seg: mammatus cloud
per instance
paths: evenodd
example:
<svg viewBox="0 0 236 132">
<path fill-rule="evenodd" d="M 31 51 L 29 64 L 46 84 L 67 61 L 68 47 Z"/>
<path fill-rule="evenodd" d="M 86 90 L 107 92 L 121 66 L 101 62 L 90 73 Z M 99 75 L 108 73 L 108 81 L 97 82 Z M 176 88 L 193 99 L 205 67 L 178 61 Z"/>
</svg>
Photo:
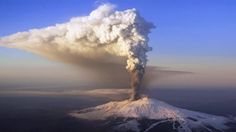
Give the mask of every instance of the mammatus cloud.
<svg viewBox="0 0 236 132">
<path fill-rule="evenodd" d="M 74 63 L 78 63 L 84 65 L 106 65 L 122 62 L 120 58 L 126 59 L 126 68 L 132 75 L 132 86 L 135 92 L 139 88 L 145 69 L 147 61 L 146 53 L 152 49 L 148 45 L 148 36 L 151 28 L 154 28 L 153 24 L 145 21 L 135 9 L 130 9 L 123 11 L 115 11 L 115 6 L 110 4 L 105 4 L 100 6 L 95 10 L 91 12 L 88 16 L 77 17 L 73 18 L 67 23 L 59 24 L 40 29 L 32 29 L 26 32 L 21 32 L 1 38 L 0 45 L 8 47 L 22 49 L 51 58 Z M 134 94 L 136 97 L 132 98 L 136 98 L 139 96 Z"/>
</svg>

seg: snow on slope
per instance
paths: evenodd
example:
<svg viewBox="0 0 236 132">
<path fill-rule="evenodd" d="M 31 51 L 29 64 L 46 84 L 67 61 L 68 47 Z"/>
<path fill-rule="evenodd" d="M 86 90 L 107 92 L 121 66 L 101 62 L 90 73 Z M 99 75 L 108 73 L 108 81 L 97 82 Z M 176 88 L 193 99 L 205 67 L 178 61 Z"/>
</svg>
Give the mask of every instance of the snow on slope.
<svg viewBox="0 0 236 132">
<path fill-rule="evenodd" d="M 97 107 L 90 108 L 79 111 L 76 111 L 69 114 L 73 116 L 73 117 L 85 119 L 90 120 L 104 120 L 110 117 L 136 118 L 140 119 L 141 118 L 150 119 L 163 120 L 167 120 L 173 122 L 177 122 L 181 125 L 177 128 L 178 131 L 191 132 L 191 129 L 201 127 L 211 130 L 205 126 L 210 126 L 217 130 L 222 131 L 228 128 L 225 124 L 229 121 L 227 118 L 203 113 L 191 111 L 184 109 L 175 107 L 168 104 L 164 102 L 158 100 L 145 97 L 144 98 L 134 101 L 127 100 L 118 102 L 110 102 L 106 104 L 97 106 Z M 148 129 L 150 129 L 155 126 L 155 124 L 154 124 Z M 159 124 L 157 121 L 156 125 L 157 125 Z"/>
</svg>

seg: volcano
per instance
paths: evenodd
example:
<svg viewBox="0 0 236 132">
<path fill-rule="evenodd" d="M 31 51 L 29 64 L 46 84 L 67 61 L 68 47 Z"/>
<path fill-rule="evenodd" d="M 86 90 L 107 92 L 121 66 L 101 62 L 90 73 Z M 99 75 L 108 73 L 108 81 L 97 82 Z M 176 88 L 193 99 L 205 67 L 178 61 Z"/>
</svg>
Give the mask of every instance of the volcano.
<svg viewBox="0 0 236 132">
<path fill-rule="evenodd" d="M 88 121 L 98 121 L 103 122 L 103 126 L 107 126 L 107 131 L 118 131 L 145 132 L 149 132 L 153 131 L 158 132 L 169 132 L 167 131 L 176 132 L 223 132 L 221 131 L 231 132 L 236 131 L 235 126 L 235 120 L 221 116 L 219 116 L 192 111 L 180 108 L 173 106 L 161 101 L 146 97 L 134 101 L 128 100 L 121 101 L 111 102 L 101 105 L 77 111 L 74 111 L 70 113 L 71 116 L 78 119 L 82 119 Z"/>
</svg>

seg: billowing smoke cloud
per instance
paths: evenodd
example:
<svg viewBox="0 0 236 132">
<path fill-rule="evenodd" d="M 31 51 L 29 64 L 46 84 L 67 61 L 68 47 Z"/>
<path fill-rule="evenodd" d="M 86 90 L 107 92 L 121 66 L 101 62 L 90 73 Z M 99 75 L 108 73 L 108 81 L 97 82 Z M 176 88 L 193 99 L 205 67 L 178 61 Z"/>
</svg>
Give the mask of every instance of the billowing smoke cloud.
<svg viewBox="0 0 236 132">
<path fill-rule="evenodd" d="M 93 65 L 94 67 L 102 65 L 111 65 L 120 64 L 121 58 L 126 59 L 126 69 L 131 73 L 131 86 L 133 89 L 133 94 L 131 98 L 134 100 L 139 98 L 139 91 L 141 82 L 144 74 L 147 61 L 146 53 L 152 49 L 148 45 L 148 36 L 151 28 L 154 28 L 153 24 L 145 21 L 135 9 L 130 9 L 123 11 L 114 11 L 115 6 L 110 4 L 100 5 L 96 10 L 91 12 L 88 16 L 76 17 L 71 19 L 69 22 L 40 29 L 33 29 L 26 32 L 20 32 L 0 39 L 0 45 L 9 47 L 22 49 L 54 59 L 69 62 L 77 63 L 83 65 Z M 117 74 L 115 70 L 113 74 Z"/>
</svg>

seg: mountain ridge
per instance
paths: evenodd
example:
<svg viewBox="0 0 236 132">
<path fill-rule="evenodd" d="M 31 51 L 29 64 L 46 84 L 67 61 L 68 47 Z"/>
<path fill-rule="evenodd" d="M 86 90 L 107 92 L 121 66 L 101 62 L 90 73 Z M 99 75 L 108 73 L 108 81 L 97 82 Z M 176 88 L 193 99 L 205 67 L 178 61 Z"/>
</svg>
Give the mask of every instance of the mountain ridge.
<svg viewBox="0 0 236 132">
<path fill-rule="evenodd" d="M 203 128 L 209 131 L 215 130 L 218 131 L 223 131 L 229 128 L 226 124 L 231 121 L 227 117 L 219 116 L 192 111 L 176 107 L 168 104 L 162 101 L 146 97 L 141 98 L 141 99 L 133 101 L 129 100 L 109 102 L 105 104 L 77 111 L 70 112 L 70 115 L 77 118 L 88 120 L 105 120 L 109 118 L 123 118 L 124 122 L 117 126 L 124 127 L 124 126 L 128 129 L 135 128 L 132 130 L 138 131 L 138 126 L 142 125 L 136 121 L 142 119 L 155 120 L 159 120 L 154 123 L 144 130 L 149 130 L 159 124 L 163 122 L 168 121 L 173 123 L 173 129 L 174 129 L 180 132 L 192 132 L 193 129 L 198 128 Z M 179 124 L 177 128 L 175 125 L 176 121 Z M 126 119 L 132 119 L 132 120 L 124 120 Z"/>
</svg>

